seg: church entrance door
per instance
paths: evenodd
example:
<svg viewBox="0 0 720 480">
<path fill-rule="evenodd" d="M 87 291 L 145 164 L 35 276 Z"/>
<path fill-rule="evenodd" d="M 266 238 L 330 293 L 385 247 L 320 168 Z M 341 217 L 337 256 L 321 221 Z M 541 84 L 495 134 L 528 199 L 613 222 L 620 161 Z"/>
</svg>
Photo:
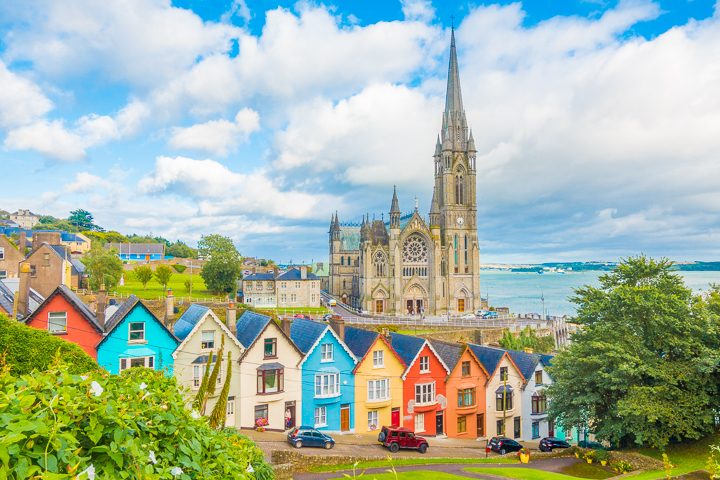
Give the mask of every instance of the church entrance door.
<svg viewBox="0 0 720 480">
<path fill-rule="evenodd" d="M 465 311 L 465 299 L 458 299 L 458 303 L 457 305 L 459 314 Z"/>
<path fill-rule="evenodd" d="M 416 314 L 420 314 L 424 312 L 423 307 L 423 300 L 419 299 L 417 300 L 416 301 L 416 308 L 415 312 Z"/>
<path fill-rule="evenodd" d="M 384 301 L 382 300 L 376 300 L 375 303 L 375 313 L 378 314 L 382 314 L 384 311 Z"/>
<path fill-rule="evenodd" d="M 407 314 L 413 314 L 414 312 L 413 305 L 413 301 L 414 300 L 410 299 L 406 301 L 407 309 Z"/>
</svg>

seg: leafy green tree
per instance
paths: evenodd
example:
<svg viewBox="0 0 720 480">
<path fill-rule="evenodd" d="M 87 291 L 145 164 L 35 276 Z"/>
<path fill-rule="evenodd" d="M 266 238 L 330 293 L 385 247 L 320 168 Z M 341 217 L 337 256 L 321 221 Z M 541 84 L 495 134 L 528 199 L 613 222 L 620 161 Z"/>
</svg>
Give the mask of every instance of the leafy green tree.
<svg viewBox="0 0 720 480">
<path fill-rule="evenodd" d="M 133 272 L 138 281 L 143 285 L 143 288 L 145 291 L 147 283 L 153 278 L 153 272 L 150 266 L 146 265 L 139 265 L 133 268 Z"/>
<path fill-rule="evenodd" d="M 103 231 L 103 229 L 95 224 L 93 215 L 89 211 L 82 209 L 78 209 L 71 212 L 67 220 L 71 224 L 76 227 L 80 231 L 84 230 L 97 231 Z"/>
<path fill-rule="evenodd" d="M 197 258 L 197 250 L 190 247 L 183 242 L 179 240 L 174 243 L 170 244 L 167 249 L 167 254 L 178 258 Z"/>
<path fill-rule="evenodd" d="M 539 337 L 536 332 L 528 326 L 520 332 L 518 336 L 513 335 L 509 330 L 505 330 L 501 339 L 499 342 L 501 347 L 511 350 L 521 350 L 530 349 L 537 353 L 549 353 L 553 351 L 555 346 L 553 336 L 547 336 Z"/>
<path fill-rule="evenodd" d="M 577 322 L 583 326 L 573 337 L 570 346 L 555 357 L 549 371 L 555 382 L 547 391 L 551 399 L 550 416 L 566 427 L 585 425 L 600 438 L 621 446 L 635 444 L 662 448 L 670 442 L 699 438 L 712 430 L 718 404 L 720 360 L 718 353 L 718 317 L 712 313 L 708 303 L 685 286 L 681 277 L 671 271 L 672 263 L 665 259 L 657 261 L 640 256 L 624 260 L 611 272 L 600 277 L 600 287 L 587 286 L 577 289 L 571 300 L 578 305 Z"/>
<path fill-rule="evenodd" d="M 53 217 L 45 216 L 40 218 L 40 223 L 37 224 L 31 229 L 36 230 L 58 230 L 70 232 L 75 233 L 80 231 L 80 229 L 67 220 L 63 219 L 56 219 Z"/>
<path fill-rule="evenodd" d="M 98 244 L 93 244 L 90 250 L 83 256 L 81 260 L 86 267 L 86 272 L 88 273 L 90 286 L 93 290 L 98 290 L 103 283 L 107 289 L 112 289 L 116 287 L 122 275 L 123 271 L 122 262 L 117 255 L 117 251 L 113 249 L 107 249 Z"/>
<path fill-rule="evenodd" d="M 166 290 L 170 280 L 173 274 L 172 270 L 169 266 L 165 265 L 158 265 L 155 269 L 154 275 L 157 282 L 161 284 L 165 290 Z"/>
<path fill-rule="evenodd" d="M 237 282 L 241 276 L 241 257 L 235 246 L 230 238 L 215 234 L 207 236 L 203 236 L 198 245 L 198 253 L 200 257 L 208 260 L 202 269 L 201 274 L 207 288 L 214 293 L 228 293 L 235 292 L 237 288 Z"/>
<path fill-rule="evenodd" d="M 230 387 L 232 372 L 232 367 L 231 352 L 228 352 L 227 357 L 226 378 L 219 397 L 211 413 L 209 421 L 211 427 L 216 428 L 224 428 L 227 414 L 227 404 Z"/>
</svg>

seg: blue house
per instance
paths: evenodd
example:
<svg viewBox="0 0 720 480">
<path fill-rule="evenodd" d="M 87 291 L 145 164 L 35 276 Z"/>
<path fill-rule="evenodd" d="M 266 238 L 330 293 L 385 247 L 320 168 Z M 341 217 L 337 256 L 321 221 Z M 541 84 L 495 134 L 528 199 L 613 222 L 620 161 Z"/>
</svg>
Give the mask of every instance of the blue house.
<svg viewBox="0 0 720 480">
<path fill-rule="evenodd" d="M 302 405 L 301 424 L 329 431 L 354 431 L 354 421 L 355 379 L 353 371 L 358 360 L 329 324 L 304 319 L 295 319 L 290 328 L 290 337 L 304 355 L 300 365 L 302 373 Z"/>
<path fill-rule="evenodd" d="M 172 333 L 136 296 L 132 295 L 114 312 L 105 325 L 105 333 L 103 338 L 97 346 L 97 359 L 99 364 L 113 374 L 117 374 L 124 370 L 134 367 L 145 367 L 163 371 L 169 376 L 173 374 L 173 359 L 172 354 L 180 342 Z"/>
</svg>

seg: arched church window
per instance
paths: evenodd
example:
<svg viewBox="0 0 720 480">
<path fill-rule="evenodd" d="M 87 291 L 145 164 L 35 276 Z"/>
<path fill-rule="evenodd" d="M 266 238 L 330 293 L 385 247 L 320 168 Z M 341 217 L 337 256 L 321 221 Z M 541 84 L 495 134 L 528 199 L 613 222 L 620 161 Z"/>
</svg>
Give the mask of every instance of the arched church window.
<svg viewBox="0 0 720 480">
<path fill-rule="evenodd" d="M 377 251 L 375 255 L 373 261 L 375 269 L 375 276 L 380 277 L 385 277 L 387 274 L 387 263 L 385 255 L 381 251 Z"/>
<path fill-rule="evenodd" d="M 468 237 L 466 234 L 464 237 L 464 263 L 465 273 L 468 273 L 469 269 L 468 264 Z"/>
<path fill-rule="evenodd" d="M 459 244 L 458 237 L 457 233 L 454 237 L 453 243 L 454 249 L 454 272 L 458 274 L 458 264 L 459 256 L 458 258 L 459 252 L 458 253 L 459 248 Z"/>
<path fill-rule="evenodd" d="M 411 235 L 405 240 L 402 251 L 403 262 L 414 264 L 427 263 L 428 259 L 428 247 L 424 238 L 416 233 Z"/>
<path fill-rule="evenodd" d="M 343 256 L 341 256 L 341 265 L 343 265 L 344 267 L 345 263 L 345 257 Z"/>
<path fill-rule="evenodd" d="M 465 204 L 465 185 L 464 177 L 462 173 L 458 173 L 455 177 L 455 195 L 457 204 Z"/>
</svg>

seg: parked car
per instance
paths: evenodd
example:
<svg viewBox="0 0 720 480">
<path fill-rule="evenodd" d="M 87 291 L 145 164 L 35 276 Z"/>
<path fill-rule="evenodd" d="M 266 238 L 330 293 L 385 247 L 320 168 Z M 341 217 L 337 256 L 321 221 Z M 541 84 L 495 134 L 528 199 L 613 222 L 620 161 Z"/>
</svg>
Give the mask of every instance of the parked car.
<svg viewBox="0 0 720 480">
<path fill-rule="evenodd" d="M 475 319 L 476 317 L 476 316 L 470 313 L 466 314 L 465 314 L 460 317 L 462 319 Z"/>
<path fill-rule="evenodd" d="M 293 428 L 288 434 L 287 437 L 288 442 L 296 448 L 300 448 L 305 446 L 312 447 L 323 447 L 326 449 L 330 449 L 334 447 L 335 443 L 334 439 L 330 436 L 311 427 L 301 426 Z"/>
<path fill-rule="evenodd" d="M 516 452 L 524 448 L 520 443 L 514 440 L 507 437 L 500 437 L 496 436 L 491 438 L 486 447 L 486 450 L 490 450 L 499 454 L 504 455 L 511 452 Z"/>
<path fill-rule="evenodd" d="M 599 442 L 588 440 L 580 440 L 578 443 L 578 447 L 582 448 L 606 450 L 609 450 L 609 448 L 603 444 Z"/>
<path fill-rule="evenodd" d="M 493 319 L 498 318 L 498 316 L 497 312 L 493 311 L 486 311 L 488 312 L 484 312 L 481 318 L 488 319 Z"/>
<path fill-rule="evenodd" d="M 294 318 L 299 319 L 310 319 L 312 318 L 308 315 L 304 314 L 296 314 L 295 313 Z"/>
<path fill-rule="evenodd" d="M 323 320 L 327 322 L 334 319 L 339 319 L 343 318 L 339 315 L 332 313 L 328 313 L 323 316 Z"/>
<path fill-rule="evenodd" d="M 403 427 L 382 427 L 377 440 L 384 446 L 394 453 L 401 449 L 416 449 L 422 454 L 426 453 L 428 446 L 427 440 L 423 437 L 415 435 L 413 431 Z"/>
<path fill-rule="evenodd" d="M 561 448 L 569 448 L 570 444 L 566 441 L 558 438 L 552 437 L 546 437 L 541 439 L 539 443 L 539 447 L 540 451 L 545 452 L 552 452 L 553 449 Z"/>
</svg>

